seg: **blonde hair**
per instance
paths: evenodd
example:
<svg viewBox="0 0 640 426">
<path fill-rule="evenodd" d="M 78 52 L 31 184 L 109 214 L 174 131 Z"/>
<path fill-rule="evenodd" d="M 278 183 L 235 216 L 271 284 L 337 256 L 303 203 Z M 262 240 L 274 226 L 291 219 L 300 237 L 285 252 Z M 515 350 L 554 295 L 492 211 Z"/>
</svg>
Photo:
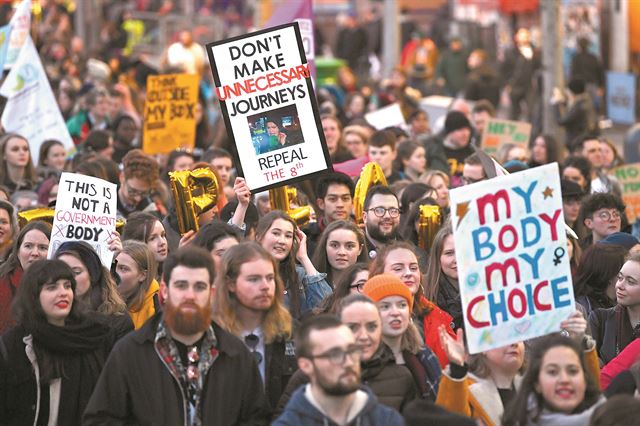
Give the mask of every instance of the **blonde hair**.
<svg viewBox="0 0 640 426">
<path fill-rule="evenodd" d="M 284 287 L 279 275 L 277 265 L 269 253 L 256 242 L 244 242 L 228 249 L 222 259 L 222 270 L 217 274 L 215 284 L 216 291 L 213 304 L 213 317 L 220 326 L 238 337 L 242 330 L 237 315 L 238 301 L 234 292 L 230 291 L 230 286 L 236 282 L 243 264 L 256 260 L 266 260 L 273 266 L 275 285 L 275 293 L 274 300 L 271 306 L 266 312 L 262 324 L 262 331 L 267 344 L 282 338 L 290 338 L 292 333 L 292 318 L 284 303 Z"/>
<path fill-rule="evenodd" d="M 145 280 L 140 284 L 135 292 L 127 298 L 126 303 L 129 310 L 134 311 L 141 309 L 144 302 L 145 295 L 154 279 L 156 279 L 157 263 L 151 251 L 145 243 L 135 240 L 127 240 L 123 242 L 123 249 L 118 253 L 124 253 L 130 256 L 136 264 L 139 270 L 145 273 Z"/>
</svg>

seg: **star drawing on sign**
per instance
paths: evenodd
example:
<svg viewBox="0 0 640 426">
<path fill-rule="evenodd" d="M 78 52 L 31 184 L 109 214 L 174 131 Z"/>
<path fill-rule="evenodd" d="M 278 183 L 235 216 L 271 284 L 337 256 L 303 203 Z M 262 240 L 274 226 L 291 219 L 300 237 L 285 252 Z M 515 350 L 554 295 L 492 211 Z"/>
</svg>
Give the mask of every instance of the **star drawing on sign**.
<svg viewBox="0 0 640 426">
<path fill-rule="evenodd" d="M 546 199 L 549 197 L 553 197 L 553 189 L 547 186 L 545 190 L 543 191 L 544 199 Z"/>
</svg>

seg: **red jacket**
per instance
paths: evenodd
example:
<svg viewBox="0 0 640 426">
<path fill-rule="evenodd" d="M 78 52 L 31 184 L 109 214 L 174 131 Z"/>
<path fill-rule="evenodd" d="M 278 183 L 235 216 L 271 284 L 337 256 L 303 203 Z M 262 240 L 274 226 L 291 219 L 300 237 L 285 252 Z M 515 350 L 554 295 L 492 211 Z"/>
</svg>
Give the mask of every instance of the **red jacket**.
<svg viewBox="0 0 640 426">
<path fill-rule="evenodd" d="M 637 338 L 624 348 L 622 352 L 603 367 L 600 373 L 600 379 L 602 390 L 605 390 L 616 376 L 622 372 L 630 368 L 636 361 L 640 360 L 640 338 Z"/>
<path fill-rule="evenodd" d="M 444 325 L 448 334 L 452 336 L 455 340 L 456 335 L 451 327 L 452 317 L 423 296 L 420 299 L 420 306 L 427 309 L 428 313 L 423 317 L 423 327 L 425 339 L 425 343 L 437 357 L 443 370 L 448 365 L 449 361 L 447 356 L 440 342 L 438 329 L 440 325 Z"/>
<path fill-rule="evenodd" d="M 16 294 L 23 271 L 19 265 L 16 270 L 12 274 L 7 277 L 0 279 L 0 335 L 2 335 L 16 324 L 15 319 L 11 311 L 11 305 Z"/>
</svg>

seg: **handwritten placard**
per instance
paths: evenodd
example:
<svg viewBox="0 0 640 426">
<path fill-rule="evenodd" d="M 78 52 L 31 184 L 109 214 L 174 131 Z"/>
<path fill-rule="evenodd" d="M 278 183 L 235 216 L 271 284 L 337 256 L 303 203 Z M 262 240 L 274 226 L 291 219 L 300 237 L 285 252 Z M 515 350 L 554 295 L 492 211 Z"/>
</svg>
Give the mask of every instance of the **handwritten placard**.
<svg viewBox="0 0 640 426">
<path fill-rule="evenodd" d="M 622 197 L 625 204 L 627 217 L 630 223 L 634 223 L 640 215 L 640 163 L 635 163 L 617 167 L 612 170 L 612 172 L 619 182 L 622 188 Z"/>
<path fill-rule="evenodd" d="M 501 146 L 507 143 L 511 143 L 519 146 L 526 147 L 529 141 L 531 130 L 531 125 L 530 123 L 492 118 L 487 123 L 482 136 L 481 146 L 486 153 L 493 156 Z"/>
</svg>

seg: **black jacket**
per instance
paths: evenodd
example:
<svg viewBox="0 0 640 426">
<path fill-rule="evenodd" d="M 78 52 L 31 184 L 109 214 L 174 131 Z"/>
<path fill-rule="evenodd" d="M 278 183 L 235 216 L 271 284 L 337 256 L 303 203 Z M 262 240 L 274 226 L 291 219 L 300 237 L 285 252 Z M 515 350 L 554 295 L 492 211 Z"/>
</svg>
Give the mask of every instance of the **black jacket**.
<svg viewBox="0 0 640 426">
<path fill-rule="evenodd" d="M 596 342 L 596 348 L 602 365 L 605 365 L 613 359 L 632 341 L 636 338 L 640 337 L 640 328 L 634 330 L 625 312 L 620 310 L 627 309 L 617 304 L 615 307 L 607 309 L 597 309 L 591 312 L 589 316 L 589 324 L 593 338 Z"/>
<path fill-rule="evenodd" d="M 83 424 L 88 425 L 100 424 L 109 425 L 185 425 L 183 390 L 159 357 L 154 345 L 156 330 L 162 316 L 159 312 L 141 328 L 122 339 L 117 343 L 108 359 L 85 412 Z M 219 355 L 209 370 L 204 381 L 201 406 L 203 425 L 259 425 L 269 423 L 268 408 L 259 371 L 250 353 L 241 341 L 212 322 Z"/>
<path fill-rule="evenodd" d="M 289 380 L 297 369 L 297 361 L 295 356 L 293 342 L 283 340 L 279 340 L 265 346 L 266 371 L 265 372 L 265 386 L 267 398 L 271 407 L 275 409 L 281 396 L 285 389 Z"/>
</svg>

